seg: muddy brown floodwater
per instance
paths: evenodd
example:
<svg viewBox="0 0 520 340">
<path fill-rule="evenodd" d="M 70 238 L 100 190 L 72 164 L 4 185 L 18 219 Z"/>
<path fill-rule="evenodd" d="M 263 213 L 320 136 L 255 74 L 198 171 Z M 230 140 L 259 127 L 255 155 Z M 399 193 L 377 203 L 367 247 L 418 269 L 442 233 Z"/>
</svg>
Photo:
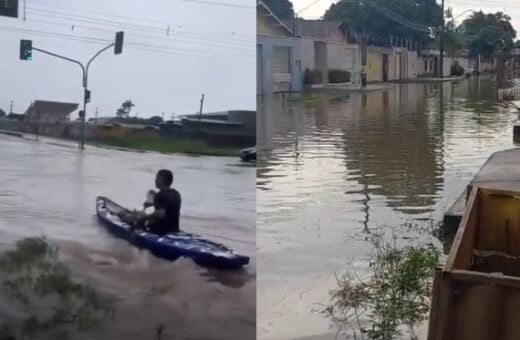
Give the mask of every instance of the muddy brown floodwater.
<svg viewBox="0 0 520 340">
<path fill-rule="evenodd" d="M 495 101 L 495 84 L 491 79 L 481 78 L 443 84 L 403 84 L 385 92 L 353 93 L 318 93 L 262 98 L 258 101 L 259 123 L 259 159 L 257 165 L 257 182 L 258 314 L 257 335 L 260 340 L 305 339 L 334 339 L 339 328 L 320 313 L 329 302 L 329 291 L 336 287 L 336 277 L 349 268 L 366 273 L 366 261 L 372 247 L 365 239 L 369 232 L 384 226 L 390 226 L 402 242 L 434 242 L 441 248 L 441 242 L 423 231 L 442 220 L 442 214 L 457 197 L 492 152 L 512 147 L 512 122 L 518 118 L 516 114 Z"/>
<path fill-rule="evenodd" d="M 239 166 L 238 158 L 197 157 L 128 152 L 89 147 L 83 152 L 78 151 L 76 144 L 49 140 L 32 141 L 0 135 L 0 251 L 11 249 L 16 241 L 23 238 L 44 236 L 59 246 L 60 255 L 75 277 L 93 284 L 97 288 L 116 298 L 114 318 L 83 335 L 82 339 L 154 339 L 158 325 L 165 324 L 162 339 L 255 339 L 256 319 L 255 196 L 255 168 Z M 183 200 L 181 228 L 224 244 L 251 258 L 251 264 L 243 271 L 227 272 L 205 269 L 184 258 L 173 262 L 161 260 L 108 234 L 95 218 L 95 196 L 100 195 L 108 196 L 124 206 L 139 208 L 144 200 L 146 191 L 154 187 L 154 175 L 159 168 L 173 169 L 175 176 L 174 186 L 181 192 Z"/>
</svg>

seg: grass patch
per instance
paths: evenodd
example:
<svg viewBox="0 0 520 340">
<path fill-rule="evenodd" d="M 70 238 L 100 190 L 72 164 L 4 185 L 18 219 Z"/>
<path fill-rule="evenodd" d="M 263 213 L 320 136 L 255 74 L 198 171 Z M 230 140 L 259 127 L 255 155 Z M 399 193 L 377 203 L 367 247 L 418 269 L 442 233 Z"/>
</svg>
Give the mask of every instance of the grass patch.
<svg viewBox="0 0 520 340">
<path fill-rule="evenodd" d="M 101 138 L 96 138 L 95 143 L 103 145 L 126 148 L 130 149 L 148 151 L 153 151 L 163 153 L 173 153 L 192 154 L 212 156 L 239 156 L 239 149 L 213 147 L 202 141 L 196 141 L 183 139 L 171 140 L 158 137 L 103 137 Z"/>
</svg>

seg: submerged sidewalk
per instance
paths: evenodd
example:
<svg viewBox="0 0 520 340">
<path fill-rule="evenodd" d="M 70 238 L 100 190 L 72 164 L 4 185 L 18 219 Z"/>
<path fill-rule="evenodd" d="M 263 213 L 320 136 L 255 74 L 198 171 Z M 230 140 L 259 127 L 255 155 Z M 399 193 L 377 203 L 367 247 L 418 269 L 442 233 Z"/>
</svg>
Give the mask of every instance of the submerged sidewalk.
<svg viewBox="0 0 520 340">
<path fill-rule="evenodd" d="M 468 185 L 467 189 L 461 195 L 444 215 L 444 228 L 452 230 L 456 230 L 460 222 L 466 206 L 467 193 L 475 186 L 483 187 L 489 189 L 516 191 L 520 192 L 520 148 L 496 152 L 491 155 Z"/>
</svg>

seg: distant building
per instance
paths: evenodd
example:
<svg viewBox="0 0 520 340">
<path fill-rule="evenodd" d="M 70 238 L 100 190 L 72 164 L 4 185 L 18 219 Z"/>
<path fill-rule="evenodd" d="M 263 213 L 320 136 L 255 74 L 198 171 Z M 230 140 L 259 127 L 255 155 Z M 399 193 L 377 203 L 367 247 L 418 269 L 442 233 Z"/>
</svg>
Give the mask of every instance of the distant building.
<svg viewBox="0 0 520 340">
<path fill-rule="evenodd" d="M 23 121 L 25 119 L 25 115 L 23 114 L 19 114 L 11 112 L 7 115 L 7 119 L 15 121 Z"/>
<path fill-rule="evenodd" d="M 79 105 L 72 103 L 57 102 L 51 101 L 37 100 L 32 102 L 28 109 L 26 110 L 25 115 L 25 121 L 31 123 L 64 123 L 70 121 L 70 114 L 78 109 Z"/>
<path fill-rule="evenodd" d="M 118 119 L 118 117 L 113 116 L 111 117 L 102 117 L 92 118 L 88 120 L 88 124 L 89 123 L 100 125 L 106 125 L 115 123 Z"/>
</svg>

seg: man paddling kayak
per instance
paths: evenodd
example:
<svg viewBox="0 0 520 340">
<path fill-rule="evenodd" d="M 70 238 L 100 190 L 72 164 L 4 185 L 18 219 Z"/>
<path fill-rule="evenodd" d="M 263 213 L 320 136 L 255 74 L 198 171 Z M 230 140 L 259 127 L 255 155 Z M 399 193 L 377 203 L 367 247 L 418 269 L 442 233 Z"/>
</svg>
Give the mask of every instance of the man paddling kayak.
<svg viewBox="0 0 520 340">
<path fill-rule="evenodd" d="M 161 235 L 168 233 L 174 233 L 180 230 L 179 225 L 181 202 L 181 197 L 178 191 L 172 188 L 173 178 L 173 172 L 164 169 L 158 171 L 155 180 L 155 186 L 160 190 L 156 193 L 152 191 L 150 193 L 151 199 L 144 203 L 145 209 L 153 205 L 155 211 L 149 214 L 133 212 L 122 212 L 119 216 L 122 220 L 138 228 L 143 226 L 151 232 Z"/>
</svg>

